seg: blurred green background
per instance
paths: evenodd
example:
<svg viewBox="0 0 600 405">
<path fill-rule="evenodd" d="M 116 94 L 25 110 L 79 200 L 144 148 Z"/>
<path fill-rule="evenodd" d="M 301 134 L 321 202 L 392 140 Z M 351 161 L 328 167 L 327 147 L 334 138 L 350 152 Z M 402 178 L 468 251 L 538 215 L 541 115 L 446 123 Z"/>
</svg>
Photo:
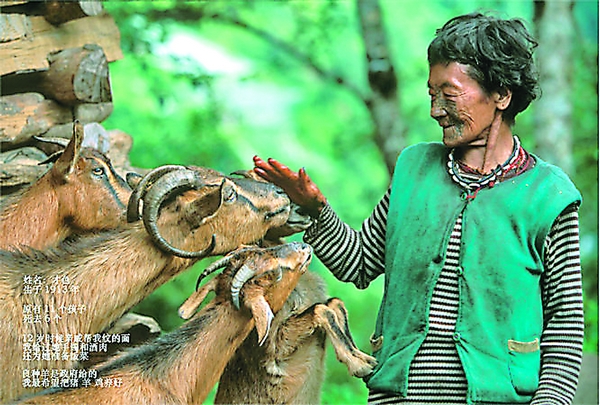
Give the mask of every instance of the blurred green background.
<svg viewBox="0 0 600 405">
<path fill-rule="evenodd" d="M 171 163 L 207 166 L 227 173 L 252 167 L 252 156 L 274 157 L 295 169 L 304 166 L 341 218 L 356 229 L 371 212 L 388 187 L 389 174 L 381 152 L 372 138 L 373 122 L 357 92 L 368 93 L 363 41 L 355 1 L 219 1 L 203 2 L 157 1 L 104 2 L 105 9 L 113 16 L 121 32 L 124 58 L 110 65 L 114 112 L 104 124 L 106 128 L 123 130 L 135 139 L 130 158 L 134 167 L 149 168 Z M 585 197 L 581 213 L 581 236 L 586 318 L 585 351 L 597 353 L 598 339 L 597 275 L 598 271 L 598 101 L 598 33 L 597 2 L 577 1 L 573 9 L 578 38 L 573 44 L 571 101 L 573 114 L 572 149 L 573 168 L 571 175 Z M 521 17 L 533 23 L 533 1 L 443 1 L 381 0 L 381 16 L 398 80 L 401 113 L 406 125 L 406 144 L 440 139 L 440 128 L 429 116 L 426 49 L 437 28 L 453 16 L 477 10 L 494 10 L 504 17 Z M 358 346 L 367 352 L 382 291 L 382 278 L 363 291 L 336 281 L 316 258 L 310 268 L 327 279 L 330 295 L 342 298 L 348 306 L 351 328 Z M 181 325 L 176 309 L 194 289 L 196 278 L 206 263 L 202 262 L 142 301 L 136 311 L 155 317 L 166 331 Z M 351 377 L 328 348 L 327 375 L 322 398 L 324 404 L 366 403 L 367 392 L 362 381 Z M 515 130 L 527 148 L 536 153 L 534 105 L 517 118 Z M 316 71 L 315 66 L 343 78 L 356 92 Z"/>
</svg>

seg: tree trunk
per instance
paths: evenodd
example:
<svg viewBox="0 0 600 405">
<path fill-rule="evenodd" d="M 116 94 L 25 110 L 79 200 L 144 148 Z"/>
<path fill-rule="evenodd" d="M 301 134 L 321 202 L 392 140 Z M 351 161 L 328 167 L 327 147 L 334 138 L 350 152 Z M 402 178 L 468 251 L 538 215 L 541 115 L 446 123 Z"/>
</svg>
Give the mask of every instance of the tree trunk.
<svg viewBox="0 0 600 405">
<path fill-rule="evenodd" d="M 47 98 L 52 99 L 62 104 L 71 106 L 83 103 L 108 103 L 112 101 L 107 60 L 102 48 L 94 44 L 88 44 L 81 47 L 66 49 L 54 54 L 48 55 L 47 59 L 50 64 L 48 70 L 37 72 L 21 74 L 10 74 L 2 77 L 2 95 L 8 95 L 29 92 L 39 92 Z"/>
<path fill-rule="evenodd" d="M 32 33 L 31 24 L 27 16 L 19 14 L 0 14 L 0 43 L 3 43 L 15 40 L 31 37 Z"/>
<path fill-rule="evenodd" d="M 573 39 L 574 25 L 572 9 L 574 5 L 574 1 L 535 1 L 534 21 L 538 40 L 540 44 L 537 53 L 537 60 L 539 68 L 542 97 L 536 102 L 535 111 L 536 133 L 534 134 L 537 146 L 536 153 L 542 158 L 560 167 L 568 173 L 573 173 L 572 148 L 572 108 L 570 99 L 572 92 L 572 74 L 571 70 L 572 50 L 571 44 Z"/>
<path fill-rule="evenodd" d="M 369 85 L 372 93 L 366 102 L 374 124 L 374 141 L 381 151 L 390 174 L 392 173 L 399 153 L 405 145 L 405 129 L 400 118 L 400 110 L 397 92 L 398 86 L 397 77 L 389 53 L 385 32 L 382 21 L 379 0 L 357 0 L 357 6 L 365 47 L 365 55 L 367 60 Z"/>
</svg>

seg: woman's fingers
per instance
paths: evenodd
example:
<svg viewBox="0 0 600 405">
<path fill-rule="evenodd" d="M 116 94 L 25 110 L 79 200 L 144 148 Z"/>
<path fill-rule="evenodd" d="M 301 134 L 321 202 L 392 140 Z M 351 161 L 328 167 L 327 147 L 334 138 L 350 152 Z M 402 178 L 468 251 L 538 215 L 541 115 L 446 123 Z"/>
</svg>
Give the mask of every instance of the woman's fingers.
<svg viewBox="0 0 600 405">
<path fill-rule="evenodd" d="M 269 158 L 266 162 L 256 155 L 254 158 L 255 170 L 256 173 L 267 180 L 285 188 L 295 184 L 298 180 L 298 174 L 292 171 L 286 166 L 274 159 Z"/>
<path fill-rule="evenodd" d="M 283 189 L 289 196 L 292 201 L 309 211 L 310 215 L 314 217 L 318 216 L 321 208 L 326 204 L 326 200 L 316 185 L 307 174 L 305 169 L 301 168 L 297 173 L 291 170 L 286 166 L 271 157 L 266 161 L 255 155 L 253 159 L 255 166 L 254 171 L 262 178 L 275 184 Z"/>
</svg>

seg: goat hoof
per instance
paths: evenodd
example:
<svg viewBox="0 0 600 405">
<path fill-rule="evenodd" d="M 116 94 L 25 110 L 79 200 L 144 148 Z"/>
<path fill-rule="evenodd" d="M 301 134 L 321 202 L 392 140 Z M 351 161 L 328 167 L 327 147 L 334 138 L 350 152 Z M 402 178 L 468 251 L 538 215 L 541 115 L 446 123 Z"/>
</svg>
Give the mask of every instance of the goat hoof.
<svg viewBox="0 0 600 405">
<path fill-rule="evenodd" d="M 349 371 L 352 376 L 359 378 L 363 378 L 371 374 L 373 370 L 377 364 L 377 360 L 373 357 L 361 352 L 362 356 L 359 358 L 355 359 L 356 363 L 357 364 L 349 365 Z"/>
<path fill-rule="evenodd" d="M 352 372 L 352 376 L 359 378 L 363 378 L 371 374 L 373 370 L 373 367 L 369 365 L 365 364 L 364 366 Z"/>
</svg>

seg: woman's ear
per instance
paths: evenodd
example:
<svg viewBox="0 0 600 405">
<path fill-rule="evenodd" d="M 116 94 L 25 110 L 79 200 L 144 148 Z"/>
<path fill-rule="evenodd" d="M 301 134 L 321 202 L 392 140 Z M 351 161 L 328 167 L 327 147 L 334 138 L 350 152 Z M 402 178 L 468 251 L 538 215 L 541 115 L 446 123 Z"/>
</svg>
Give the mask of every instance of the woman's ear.
<svg viewBox="0 0 600 405">
<path fill-rule="evenodd" d="M 512 97 L 512 91 L 508 89 L 501 89 L 501 90 L 494 93 L 494 100 L 498 109 L 499 110 L 503 111 L 507 109 L 510 104 Z"/>
</svg>

